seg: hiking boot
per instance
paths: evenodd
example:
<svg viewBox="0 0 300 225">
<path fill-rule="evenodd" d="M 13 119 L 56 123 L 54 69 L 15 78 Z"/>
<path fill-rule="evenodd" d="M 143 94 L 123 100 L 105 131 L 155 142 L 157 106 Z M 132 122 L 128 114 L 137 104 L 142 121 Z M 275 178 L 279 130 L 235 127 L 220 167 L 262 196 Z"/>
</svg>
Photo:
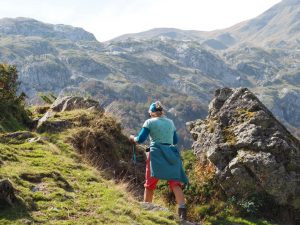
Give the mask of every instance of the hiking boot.
<svg viewBox="0 0 300 225">
<path fill-rule="evenodd" d="M 180 221 L 181 220 L 186 220 L 187 214 L 187 209 L 185 208 L 178 208 L 178 213 Z"/>
</svg>

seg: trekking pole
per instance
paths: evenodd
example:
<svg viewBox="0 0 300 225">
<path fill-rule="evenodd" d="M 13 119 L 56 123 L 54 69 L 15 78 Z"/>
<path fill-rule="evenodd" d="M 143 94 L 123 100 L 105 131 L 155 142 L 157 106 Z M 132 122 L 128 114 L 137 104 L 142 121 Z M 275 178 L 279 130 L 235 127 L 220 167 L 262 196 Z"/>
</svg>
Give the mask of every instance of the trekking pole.
<svg viewBox="0 0 300 225">
<path fill-rule="evenodd" d="M 133 156 L 133 162 L 135 166 L 136 163 L 136 144 L 134 144 L 136 143 L 132 144 Z"/>
<path fill-rule="evenodd" d="M 137 163 L 136 156 L 136 145 L 134 142 L 132 145 L 133 157 L 134 171 L 134 179 L 137 183 L 137 179 L 136 166 L 136 161 Z"/>
</svg>

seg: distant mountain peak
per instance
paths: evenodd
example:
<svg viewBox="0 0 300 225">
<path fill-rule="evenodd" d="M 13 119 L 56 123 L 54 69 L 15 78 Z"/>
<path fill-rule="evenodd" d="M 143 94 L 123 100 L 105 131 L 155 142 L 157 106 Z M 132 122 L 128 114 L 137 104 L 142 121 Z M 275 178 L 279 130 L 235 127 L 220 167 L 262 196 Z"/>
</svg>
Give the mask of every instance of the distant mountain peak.
<svg viewBox="0 0 300 225">
<path fill-rule="evenodd" d="M 279 47 L 284 40 L 286 47 L 293 48 L 297 47 L 300 39 L 300 0 L 283 0 L 276 4 L 257 17 L 237 24 L 231 27 L 225 29 L 212 31 L 208 32 L 191 30 L 182 30 L 174 28 L 156 28 L 143 32 L 131 34 L 126 34 L 112 40 L 115 41 L 125 40 L 129 38 L 145 40 L 154 39 L 161 37 L 182 41 L 183 40 L 189 40 L 199 42 L 212 49 L 219 50 L 223 50 L 233 46 L 245 43 L 256 46 L 267 46 L 265 47 L 275 46 Z"/>
<path fill-rule="evenodd" d="M 72 41 L 97 41 L 93 34 L 88 32 L 81 28 L 75 27 L 69 25 L 57 24 L 56 25 L 44 23 L 37 20 L 31 18 L 21 17 L 15 18 L 6 18 L 0 19 L 0 34 L 11 35 L 34 36 L 49 38 L 62 39 L 68 39 Z"/>
<path fill-rule="evenodd" d="M 299 4 L 300 2 L 300 0 L 282 0 L 282 2 L 292 4 Z"/>
<path fill-rule="evenodd" d="M 247 21 L 242 22 L 229 28 L 212 33 L 212 35 L 215 35 L 226 32 L 230 34 L 236 38 L 238 44 L 247 43 L 255 46 L 278 47 L 280 46 L 280 43 L 285 42 L 285 47 L 294 48 L 298 45 L 298 41 L 300 38 L 300 0 L 282 0 L 282 1 L 273 6 L 267 10 L 257 17 Z"/>
<path fill-rule="evenodd" d="M 158 39 L 164 38 L 183 41 L 181 40 L 194 40 L 201 39 L 200 35 L 199 35 L 201 32 L 193 30 L 183 30 L 175 28 L 154 28 L 149 30 L 137 33 L 133 33 L 127 34 L 122 35 L 111 40 L 114 41 L 121 41 L 130 38 L 137 40 Z"/>
</svg>

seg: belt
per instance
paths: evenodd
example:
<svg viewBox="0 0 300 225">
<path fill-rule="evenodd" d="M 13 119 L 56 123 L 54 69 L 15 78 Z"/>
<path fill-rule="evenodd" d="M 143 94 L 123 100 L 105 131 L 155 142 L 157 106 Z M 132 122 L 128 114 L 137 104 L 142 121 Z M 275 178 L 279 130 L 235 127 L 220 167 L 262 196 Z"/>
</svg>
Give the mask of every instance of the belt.
<svg viewBox="0 0 300 225">
<path fill-rule="evenodd" d="M 173 144 L 165 143 L 160 143 L 158 144 L 170 146 Z M 147 147 L 146 150 L 146 152 L 149 152 L 150 151 L 150 147 Z"/>
</svg>

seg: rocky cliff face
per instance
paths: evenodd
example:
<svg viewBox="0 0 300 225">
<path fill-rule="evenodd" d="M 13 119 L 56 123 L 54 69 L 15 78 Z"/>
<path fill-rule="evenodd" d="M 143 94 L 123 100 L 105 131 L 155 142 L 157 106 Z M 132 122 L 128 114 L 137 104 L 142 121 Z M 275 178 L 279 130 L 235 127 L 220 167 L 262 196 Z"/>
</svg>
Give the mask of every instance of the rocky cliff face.
<svg viewBox="0 0 300 225">
<path fill-rule="evenodd" d="M 195 141 L 193 145 L 193 149 L 201 161 L 210 161 L 215 165 L 217 170 L 216 174 L 219 184 L 228 196 L 237 196 L 243 198 L 247 198 L 255 194 L 269 195 L 278 205 L 286 207 L 294 212 L 299 212 L 300 208 L 300 144 L 299 140 L 292 136 L 287 130 L 258 99 L 255 95 L 246 88 L 231 89 L 226 88 L 216 90 L 215 97 L 209 105 L 209 114 L 205 120 L 197 120 L 189 124 L 191 133 Z M 291 219 L 299 221 L 299 217 Z"/>
</svg>

